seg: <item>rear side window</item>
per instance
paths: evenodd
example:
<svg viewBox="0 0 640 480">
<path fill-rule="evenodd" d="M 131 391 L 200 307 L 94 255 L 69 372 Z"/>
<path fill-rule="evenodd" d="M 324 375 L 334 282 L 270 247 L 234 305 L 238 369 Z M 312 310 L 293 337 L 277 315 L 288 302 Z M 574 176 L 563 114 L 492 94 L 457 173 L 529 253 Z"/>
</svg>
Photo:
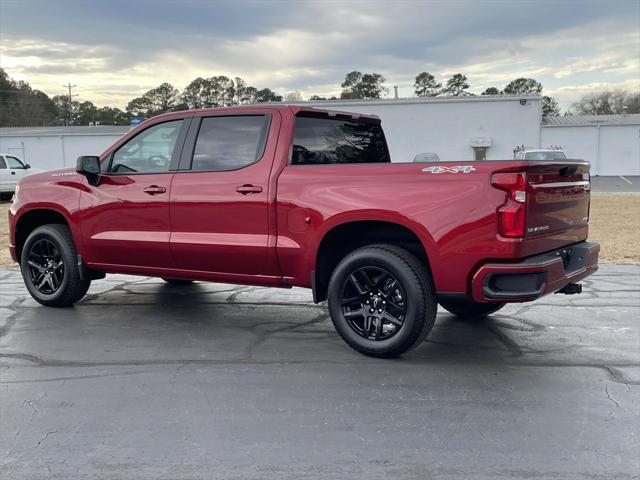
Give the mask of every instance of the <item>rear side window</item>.
<svg viewBox="0 0 640 480">
<path fill-rule="evenodd" d="M 361 122 L 330 118 L 298 117 L 296 120 L 292 159 L 292 165 L 327 164 L 380 163 L 386 163 L 390 162 L 383 131 L 379 125 Z"/>
<path fill-rule="evenodd" d="M 0 158 L 0 169 L 4 169 L 6 168 L 6 164 L 4 159 L 1 155 Z"/>
<path fill-rule="evenodd" d="M 203 118 L 196 141 L 191 170 L 196 171 L 224 171 L 240 169 L 254 163 L 261 158 L 265 145 L 269 116 L 263 115 L 237 116 L 211 117 Z"/>
</svg>

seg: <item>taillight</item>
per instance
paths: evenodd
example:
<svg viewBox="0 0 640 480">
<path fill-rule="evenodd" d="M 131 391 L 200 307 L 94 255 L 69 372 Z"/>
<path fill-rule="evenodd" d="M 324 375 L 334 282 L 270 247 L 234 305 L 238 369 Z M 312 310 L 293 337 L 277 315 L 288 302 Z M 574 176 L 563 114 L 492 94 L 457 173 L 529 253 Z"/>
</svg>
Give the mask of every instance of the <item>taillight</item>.
<svg viewBox="0 0 640 480">
<path fill-rule="evenodd" d="M 524 237 L 525 233 L 526 201 L 526 179 L 524 173 L 495 173 L 492 178 L 492 185 L 497 188 L 507 192 L 506 202 L 497 209 L 498 225 L 498 231 L 502 236 L 511 238 Z"/>
</svg>

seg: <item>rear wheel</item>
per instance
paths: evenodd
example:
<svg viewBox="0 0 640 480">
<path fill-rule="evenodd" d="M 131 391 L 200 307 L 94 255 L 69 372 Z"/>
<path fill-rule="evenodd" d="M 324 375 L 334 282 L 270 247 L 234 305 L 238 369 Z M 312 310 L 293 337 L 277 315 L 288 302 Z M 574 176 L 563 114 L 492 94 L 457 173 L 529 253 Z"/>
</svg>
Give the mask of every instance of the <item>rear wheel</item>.
<svg viewBox="0 0 640 480">
<path fill-rule="evenodd" d="M 451 313 L 461 318 L 476 318 L 480 319 L 496 312 L 504 307 L 505 303 L 482 303 L 465 300 L 458 301 L 440 301 L 441 306 Z"/>
<path fill-rule="evenodd" d="M 32 297 L 38 302 L 45 306 L 60 307 L 70 306 L 79 300 L 86 294 L 91 282 L 88 278 L 81 279 L 76 249 L 69 229 L 66 225 L 56 224 L 51 224 L 36 228 L 28 237 L 22 249 L 20 266 L 25 284 Z"/>
<path fill-rule="evenodd" d="M 172 285 L 178 286 L 183 285 L 187 285 L 193 283 L 193 280 L 183 279 L 179 279 L 163 278 L 164 281 L 169 284 Z"/>
<path fill-rule="evenodd" d="M 425 266 L 406 250 L 390 245 L 375 245 L 361 248 L 347 255 L 334 270 L 329 284 L 328 302 L 331 318 L 338 333 L 351 347 L 363 354 L 376 357 L 396 357 L 419 345 L 430 331 L 435 321 L 437 306 L 433 285 Z"/>
<path fill-rule="evenodd" d="M 13 195 L 14 194 L 10 192 L 8 193 L 4 192 L 6 193 L 0 193 L 0 201 L 9 201 L 12 199 Z"/>
</svg>

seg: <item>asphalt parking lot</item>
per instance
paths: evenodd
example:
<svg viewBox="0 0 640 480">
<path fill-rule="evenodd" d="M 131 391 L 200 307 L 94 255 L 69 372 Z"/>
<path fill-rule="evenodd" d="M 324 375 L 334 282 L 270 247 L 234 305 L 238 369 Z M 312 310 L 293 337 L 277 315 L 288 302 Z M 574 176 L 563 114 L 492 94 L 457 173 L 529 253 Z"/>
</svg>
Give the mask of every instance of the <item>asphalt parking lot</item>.
<svg viewBox="0 0 640 480">
<path fill-rule="evenodd" d="M 592 191 L 599 193 L 627 193 L 640 192 L 640 176 L 592 176 L 591 179 Z"/>
<path fill-rule="evenodd" d="M 550 296 L 531 304 L 510 306 L 486 322 L 462 322 L 441 311 L 429 340 L 401 360 L 376 360 L 354 353 L 335 334 L 324 307 L 311 304 L 308 290 L 279 290 L 200 283 L 185 287 L 172 287 L 157 279 L 113 275 L 93 284 L 88 297 L 73 309 L 44 309 L 28 298 L 17 270 L 0 271 L 0 478 L 7 479 L 63 478 L 138 479 L 296 479 L 559 478 L 592 479 L 637 478 L 640 463 L 640 265 L 606 265 L 585 283 L 583 296 Z"/>
</svg>

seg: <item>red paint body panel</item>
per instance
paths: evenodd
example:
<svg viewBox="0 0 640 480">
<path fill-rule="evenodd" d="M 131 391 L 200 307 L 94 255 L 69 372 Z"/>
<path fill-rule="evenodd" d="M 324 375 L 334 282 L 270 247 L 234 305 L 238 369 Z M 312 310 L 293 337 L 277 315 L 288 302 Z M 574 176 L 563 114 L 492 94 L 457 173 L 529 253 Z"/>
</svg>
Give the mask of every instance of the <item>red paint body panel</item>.
<svg viewBox="0 0 640 480">
<path fill-rule="evenodd" d="M 69 169 L 29 176 L 22 181 L 20 192 L 10 210 L 10 233 L 13 256 L 18 219 L 30 210 L 49 208 L 62 214 L 71 227 L 79 252 L 88 266 L 104 271 L 274 286 L 311 286 L 311 273 L 316 270 L 317 253 L 323 237 L 336 226 L 355 221 L 385 221 L 406 227 L 419 238 L 427 254 L 437 292 L 460 293 L 486 302 L 475 294 L 474 283 L 484 265 L 500 265 L 514 269 L 525 258 L 586 240 L 589 190 L 561 183 L 582 181 L 589 164 L 579 164 L 576 174 L 556 179 L 558 167 L 519 160 L 447 163 L 413 163 L 289 166 L 296 113 L 310 108 L 271 105 L 170 113 L 143 123 L 102 154 L 101 161 L 107 161 L 114 150 L 148 126 L 178 118 L 219 115 L 270 114 L 272 119 L 264 153 L 258 162 L 239 170 L 222 172 L 196 172 L 176 170 L 161 174 L 103 175 L 97 187 L 89 185 L 86 178 Z M 505 201 L 505 192 L 491 185 L 492 175 L 496 172 L 525 172 L 530 178 L 527 228 L 544 221 L 547 227 L 520 238 L 502 238 L 497 229 L 497 210 Z M 475 169 L 468 173 L 431 173 L 423 171 L 426 166 L 472 165 Z M 142 190 L 150 185 L 165 187 L 166 193 L 151 196 Z M 254 194 L 236 191 L 243 186 L 261 187 Z M 361 121 L 380 122 L 375 116 L 360 116 Z"/>
</svg>

